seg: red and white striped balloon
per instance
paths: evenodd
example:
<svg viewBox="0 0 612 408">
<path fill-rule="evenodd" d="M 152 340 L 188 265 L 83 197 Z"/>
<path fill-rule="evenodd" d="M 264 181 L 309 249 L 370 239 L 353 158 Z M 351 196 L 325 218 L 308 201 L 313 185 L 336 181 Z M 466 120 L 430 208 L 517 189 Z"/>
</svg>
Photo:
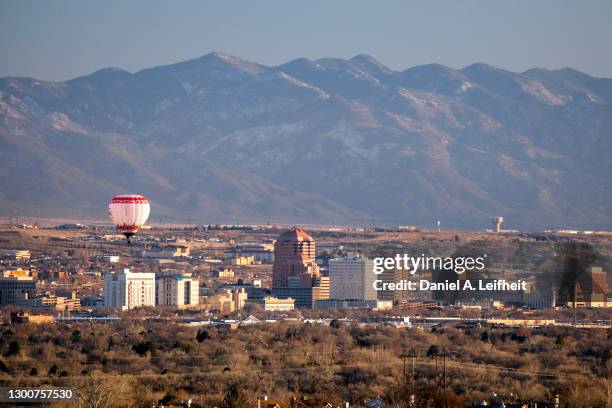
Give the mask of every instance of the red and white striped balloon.
<svg viewBox="0 0 612 408">
<path fill-rule="evenodd" d="M 144 225 L 148 218 L 150 213 L 150 204 L 146 197 L 139 195 L 129 194 L 131 195 L 120 195 L 113 197 L 109 204 L 109 215 L 113 223 L 116 225 L 117 231 L 123 233 L 127 237 L 129 243 L 129 237 L 138 231 Z"/>
</svg>

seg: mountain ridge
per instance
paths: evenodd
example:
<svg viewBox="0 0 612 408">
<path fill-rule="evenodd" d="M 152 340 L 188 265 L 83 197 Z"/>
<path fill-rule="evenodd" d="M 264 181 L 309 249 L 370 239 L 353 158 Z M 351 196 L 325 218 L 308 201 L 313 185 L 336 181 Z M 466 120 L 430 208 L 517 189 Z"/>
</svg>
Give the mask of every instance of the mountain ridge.
<svg viewBox="0 0 612 408">
<path fill-rule="evenodd" d="M 372 223 L 432 225 L 439 218 L 452 228 L 486 228 L 488 216 L 505 215 L 509 225 L 528 230 L 559 227 L 612 228 L 610 171 L 612 167 L 612 79 L 595 78 L 571 69 L 552 70 L 532 69 L 517 73 L 479 63 L 458 70 L 438 64 L 427 64 L 395 72 L 369 55 L 359 54 L 350 59 L 324 58 L 315 60 L 299 59 L 271 67 L 218 52 L 182 62 L 131 72 L 109 67 L 65 82 L 47 82 L 29 78 L 3 77 L 0 81 L 0 156 L 2 163 L 0 210 L 7 215 L 18 208 L 26 215 L 99 214 L 106 207 L 106 200 L 115 193 L 133 191 L 149 195 L 163 218 L 196 221 L 285 221 L 337 223 Z"/>
</svg>

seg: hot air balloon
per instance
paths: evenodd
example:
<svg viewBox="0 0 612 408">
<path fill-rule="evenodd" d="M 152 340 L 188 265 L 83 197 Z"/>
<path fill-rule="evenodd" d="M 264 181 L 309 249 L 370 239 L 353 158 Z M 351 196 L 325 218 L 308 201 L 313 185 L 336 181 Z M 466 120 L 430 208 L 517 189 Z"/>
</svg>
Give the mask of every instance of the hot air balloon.
<svg viewBox="0 0 612 408">
<path fill-rule="evenodd" d="M 112 221 L 116 226 L 117 231 L 122 233 L 126 236 L 128 244 L 132 243 L 129 238 L 133 235 L 142 227 L 148 218 L 150 211 L 149 201 L 145 196 L 131 194 L 129 195 L 120 195 L 113 197 L 109 204 L 109 215 Z"/>
</svg>

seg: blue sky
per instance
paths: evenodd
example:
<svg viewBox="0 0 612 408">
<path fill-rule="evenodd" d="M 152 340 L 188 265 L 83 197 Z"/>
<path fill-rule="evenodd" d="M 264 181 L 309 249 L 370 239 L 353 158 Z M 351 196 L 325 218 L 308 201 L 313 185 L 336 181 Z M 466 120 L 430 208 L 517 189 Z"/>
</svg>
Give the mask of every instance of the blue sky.
<svg viewBox="0 0 612 408">
<path fill-rule="evenodd" d="M 612 2 L 603 0 L 489 1 L 317 1 L 104 1 L 42 1 L 0 0 L 0 77 L 11 75 L 33 77 L 45 80 L 65 80 L 111 66 L 134 72 L 142 68 L 168 64 L 194 58 L 213 51 L 222 51 L 264 64 L 275 65 L 300 57 L 312 58 L 333 57 L 349 58 L 360 53 L 370 54 L 393 69 L 402 70 L 411 66 L 435 62 L 458 68 L 477 62 L 483 62 L 514 71 L 523 71 L 531 67 L 560 68 L 569 66 L 596 76 L 612 77 Z"/>
</svg>

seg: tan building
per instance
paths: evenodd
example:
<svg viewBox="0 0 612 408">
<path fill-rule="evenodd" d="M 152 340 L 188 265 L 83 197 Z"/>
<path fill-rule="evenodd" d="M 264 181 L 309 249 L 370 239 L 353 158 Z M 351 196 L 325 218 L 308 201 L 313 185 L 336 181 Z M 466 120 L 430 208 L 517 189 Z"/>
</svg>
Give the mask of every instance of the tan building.
<svg viewBox="0 0 612 408">
<path fill-rule="evenodd" d="M 176 245 L 174 246 L 166 247 L 166 250 L 171 251 L 173 250 L 173 256 L 176 257 L 186 257 L 190 256 L 190 247 L 185 245 Z"/>
<path fill-rule="evenodd" d="M 230 268 L 225 267 L 221 269 L 217 269 L 212 272 L 212 277 L 215 278 L 232 278 L 235 276 L 234 271 Z"/>
<path fill-rule="evenodd" d="M 38 309 L 43 310 L 68 311 L 79 310 L 81 306 L 79 299 L 76 292 L 69 292 L 66 296 L 52 295 L 48 292 L 46 294 L 30 298 L 26 298 L 20 302 L 20 306 L 24 308 L 36 310 Z"/>
<path fill-rule="evenodd" d="M 180 257 L 189 257 L 190 253 L 190 249 L 189 246 L 179 245 L 170 245 L 163 247 L 159 248 L 155 248 L 147 251 L 143 251 L 142 256 L 143 258 L 162 259 L 170 259 Z"/>
<path fill-rule="evenodd" d="M 13 260 L 23 261 L 27 261 L 29 260 L 31 255 L 29 250 L 8 250 L 3 253 L 3 258 Z"/>
<path fill-rule="evenodd" d="M 29 271 L 19 268 L 18 269 L 10 270 L 6 270 L 2 271 L 0 276 L 6 278 L 24 276 L 31 276 Z"/>
<path fill-rule="evenodd" d="M 314 280 L 313 289 L 313 301 L 320 300 L 325 300 L 330 298 L 330 277 L 321 275 Z"/>
<path fill-rule="evenodd" d="M 224 260 L 229 262 L 231 259 L 240 256 L 253 256 L 255 263 L 272 263 L 274 259 L 274 243 L 242 243 L 244 244 L 239 244 L 225 251 L 223 256 Z"/>
<path fill-rule="evenodd" d="M 28 312 L 19 311 L 21 312 L 14 312 L 10 314 L 10 320 L 11 324 L 19 324 L 23 323 L 36 324 L 44 324 L 53 323 L 54 319 L 53 315 L 32 315 Z"/>
<path fill-rule="evenodd" d="M 222 293 L 212 296 L 207 299 L 212 309 L 219 310 L 223 313 L 231 313 L 237 310 L 241 310 L 248 299 L 248 295 L 243 287 L 239 289 L 231 290 L 226 290 Z"/>
<path fill-rule="evenodd" d="M 282 311 L 289 311 L 294 310 L 295 306 L 295 300 L 291 298 L 282 299 L 268 296 L 262 299 L 253 300 L 252 302 L 261 305 L 265 311 L 273 311 L 277 312 Z"/>
<path fill-rule="evenodd" d="M 229 259 L 230 264 L 236 266 L 248 266 L 253 265 L 255 264 L 255 260 L 253 256 L 236 256 L 234 257 Z"/>
</svg>

